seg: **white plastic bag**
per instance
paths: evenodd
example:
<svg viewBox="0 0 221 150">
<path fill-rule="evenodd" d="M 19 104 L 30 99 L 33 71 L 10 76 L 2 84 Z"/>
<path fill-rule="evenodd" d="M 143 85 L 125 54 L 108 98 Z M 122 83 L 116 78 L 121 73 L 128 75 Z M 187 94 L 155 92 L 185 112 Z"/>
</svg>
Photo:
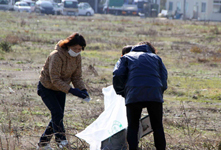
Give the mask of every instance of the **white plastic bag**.
<svg viewBox="0 0 221 150">
<path fill-rule="evenodd" d="M 96 120 L 84 130 L 76 135 L 78 137 L 85 140 L 86 142 L 90 144 L 90 150 L 100 150 L 101 144 L 101 142 L 109 137 L 122 130 L 128 127 L 127 122 L 126 114 L 125 99 L 121 96 L 116 94 L 114 90 L 112 85 L 105 88 L 103 88 L 102 91 L 104 95 L 104 110 Z"/>
</svg>

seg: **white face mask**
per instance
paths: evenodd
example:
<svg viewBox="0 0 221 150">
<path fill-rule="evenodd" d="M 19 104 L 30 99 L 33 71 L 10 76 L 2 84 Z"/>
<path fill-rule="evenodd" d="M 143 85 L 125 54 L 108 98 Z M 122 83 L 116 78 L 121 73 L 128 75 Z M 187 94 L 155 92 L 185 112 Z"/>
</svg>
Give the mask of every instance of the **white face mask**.
<svg viewBox="0 0 221 150">
<path fill-rule="evenodd" d="M 77 52 L 75 52 L 70 49 L 68 52 L 70 55 L 70 56 L 74 57 L 78 56 L 81 52 L 75 53 Z"/>
</svg>

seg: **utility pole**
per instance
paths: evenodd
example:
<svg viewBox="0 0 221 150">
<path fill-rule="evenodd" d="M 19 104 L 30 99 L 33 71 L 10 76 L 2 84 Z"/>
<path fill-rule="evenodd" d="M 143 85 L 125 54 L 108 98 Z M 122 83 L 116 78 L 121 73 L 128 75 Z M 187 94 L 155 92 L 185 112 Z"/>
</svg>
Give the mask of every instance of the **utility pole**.
<svg viewBox="0 0 221 150">
<path fill-rule="evenodd" d="M 159 0 L 158 4 L 159 4 L 158 8 L 159 6 L 158 10 L 158 13 L 160 13 L 161 5 L 161 0 Z"/>
<path fill-rule="evenodd" d="M 184 0 L 184 11 L 182 12 L 184 12 L 183 16 L 183 20 L 187 19 L 186 18 L 186 0 Z"/>
<path fill-rule="evenodd" d="M 94 5 L 95 9 L 95 13 L 97 13 L 98 9 L 97 11 L 98 7 L 98 0 L 95 0 L 95 7 Z"/>
</svg>

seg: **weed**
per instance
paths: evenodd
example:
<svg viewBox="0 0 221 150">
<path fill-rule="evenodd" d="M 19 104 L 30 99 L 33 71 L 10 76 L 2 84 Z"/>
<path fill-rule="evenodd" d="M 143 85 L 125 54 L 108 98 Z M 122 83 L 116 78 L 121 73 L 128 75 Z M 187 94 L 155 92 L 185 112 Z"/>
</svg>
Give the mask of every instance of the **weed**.
<svg viewBox="0 0 221 150">
<path fill-rule="evenodd" d="M 221 150 L 221 142 L 219 142 L 218 149 L 219 150 Z"/>
<path fill-rule="evenodd" d="M 3 146 L 1 138 L 1 135 L 0 138 L 0 142 L 1 150 L 3 150 Z"/>
<path fill-rule="evenodd" d="M 210 29 L 210 32 L 216 35 L 220 34 L 221 33 L 218 28 L 217 25 L 216 26 L 215 25 L 213 29 Z"/>
<path fill-rule="evenodd" d="M 203 63 L 209 62 L 209 60 L 205 58 L 198 58 L 198 60 L 197 58 L 198 62 Z"/>
<path fill-rule="evenodd" d="M 0 44 L 0 49 L 5 52 L 9 52 L 12 51 L 11 44 L 9 42 L 5 41 L 1 41 Z"/>
<path fill-rule="evenodd" d="M 205 148 L 208 150 L 214 150 L 216 148 L 209 142 L 204 142 L 203 147 L 204 145 L 204 149 Z"/>
<path fill-rule="evenodd" d="M 197 53 L 201 53 L 202 51 L 202 49 L 197 46 L 193 46 L 192 48 L 191 46 L 190 52 Z"/>
<path fill-rule="evenodd" d="M 20 23 L 21 28 L 22 27 L 26 25 L 26 22 L 23 18 Z"/>
<path fill-rule="evenodd" d="M 160 22 L 153 22 L 152 25 L 159 26 L 164 25 Z"/>
<path fill-rule="evenodd" d="M 117 30 L 119 32 L 124 32 L 125 30 L 126 29 L 122 27 L 118 27 Z"/>
<path fill-rule="evenodd" d="M 21 40 L 18 36 L 14 35 L 7 35 L 5 39 L 8 43 L 13 44 L 11 45 L 17 44 L 21 42 Z"/>
<path fill-rule="evenodd" d="M 221 62 L 221 58 L 216 56 L 214 56 L 213 59 L 214 62 Z M 209 65 L 213 67 L 218 67 L 218 65 L 216 64 L 211 65 L 213 64 Z"/>
</svg>

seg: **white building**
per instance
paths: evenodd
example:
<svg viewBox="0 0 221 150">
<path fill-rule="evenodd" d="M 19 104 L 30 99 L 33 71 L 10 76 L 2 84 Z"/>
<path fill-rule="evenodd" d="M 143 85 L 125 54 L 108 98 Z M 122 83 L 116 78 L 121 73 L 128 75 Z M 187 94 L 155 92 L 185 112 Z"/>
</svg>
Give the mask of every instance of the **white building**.
<svg viewBox="0 0 221 150">
<path fill-rule="evenodd" d="M 175 10 L 176 11 L 183 14 L 183 18 L 184 17 L 188 19 L 208 20 L 213 21 L 221 21 L 221 0 L 167 0 L 166 5 L 166 9 L 167 9 L 169 14 L 175 14 Z"/>
</svg>

